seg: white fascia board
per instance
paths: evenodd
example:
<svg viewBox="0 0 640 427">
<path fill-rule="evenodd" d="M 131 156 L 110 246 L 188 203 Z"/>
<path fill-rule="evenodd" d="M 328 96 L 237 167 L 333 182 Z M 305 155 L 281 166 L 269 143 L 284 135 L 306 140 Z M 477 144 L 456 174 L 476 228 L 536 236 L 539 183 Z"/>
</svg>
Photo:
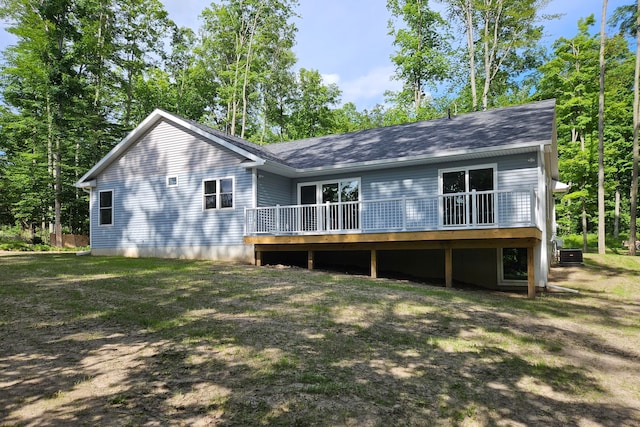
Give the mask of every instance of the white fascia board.
<svg viewBox="0 0 640 427">
<path fill-rule="evenodd" d="M 79 182 L 74 185 L 78 188 L 86 189 L 87 188 L 95 188 L 97 185 L 97 180 L 93 179 L 95 180 L 85 181 L 77 181 Z"/>
<path fill-rule="evenodd" d="M 156 109 L 135 128 L 118 144 L 75 183 L 75 186 L 80 188 L 84 186 L 87 180 L 94 177 L 101 172 L 114 160 L 122 154 L 142 135 L 161 119 L 165 119 L 188 129 L 199 135 L 220 145 L 234 152 L 255 162 L 263 162 L 264 160 L 255 155 L 232 144 L 214 135 L 210 134 L 172 114 L 159 109 Z"/>
</svg>

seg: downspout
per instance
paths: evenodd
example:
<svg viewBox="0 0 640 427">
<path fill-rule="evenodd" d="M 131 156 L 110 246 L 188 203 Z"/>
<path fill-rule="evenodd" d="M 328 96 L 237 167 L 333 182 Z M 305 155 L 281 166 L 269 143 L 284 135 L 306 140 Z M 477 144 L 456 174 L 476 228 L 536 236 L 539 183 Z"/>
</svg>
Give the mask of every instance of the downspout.
<svg viewBox="0 0 640 427">
<path fill-rule="evenodd" d="M 536 259 L 536 272 L 537 286 L 542 287 L 546 289 L 548 280 L 549 265 L 548 250 L 549 239 L 547 222 L 548 189 L 545 172 L 546 168 L 545 159 L 545 146 L 540 144 L 538 152 L 538 201 L 539 205 L 536 213 L 537 219 L 537 223 L 541 228 L 542 234 L 539 249 L 535 251 Z"/>
<path fill-rule="evenodd" d="M 258 192 L 257 188 L 258 184 L 258 170 L 255 166 L 253 169 L 252 167 L 252 208 L 257 208 L 258 204 L 257 197 L 258 199 Z"/>
</svg>

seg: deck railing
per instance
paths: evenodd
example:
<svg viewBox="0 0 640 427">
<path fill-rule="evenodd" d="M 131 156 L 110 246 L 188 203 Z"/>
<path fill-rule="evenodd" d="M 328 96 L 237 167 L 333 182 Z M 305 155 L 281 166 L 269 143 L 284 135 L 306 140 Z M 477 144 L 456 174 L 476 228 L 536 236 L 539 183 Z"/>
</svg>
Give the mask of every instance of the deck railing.
<svg viewBox="0 0 640 427">
<path fill-rule="evenodd" d="M 478 191 L 421 197 L 409 197 L 351 202 L 250 208 L 245 209 L 245 235 L 341 234 L 345 233 L 368 232 L 425 231 L 436 230 L 474 228 L 500 228 L 536 226 L 536 194 L 534 190 L 500 190 L 496 191 Z"/>
</svg>

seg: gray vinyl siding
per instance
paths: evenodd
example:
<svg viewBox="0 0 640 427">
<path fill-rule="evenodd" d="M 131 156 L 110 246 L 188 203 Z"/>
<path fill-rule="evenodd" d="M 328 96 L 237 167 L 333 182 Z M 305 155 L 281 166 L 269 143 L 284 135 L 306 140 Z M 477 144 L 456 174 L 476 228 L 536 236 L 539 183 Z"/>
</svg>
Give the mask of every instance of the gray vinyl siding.
<svg viewBox="0 0 640 427">
<path fill-rule="evenodd" d="M 257 207 L 265 207 L 281 205 L 283 206 L 297 204 L 296 197 L 292 198 L 291 187 L 292 186 L 291 179 L 263 171 L 259 171 L 257 183 L 258 188 L 257 199 Z"/>
<path fill-rule="evenodd" d="M 464 168 L 480 165 L 495 164 L 497 168 L 497 190 L 528 190 L 537 188 L 537 166 L 535 153 L 514 155 L 457 162 L 450 162 L 402 168 L 390 168 L 360 173 L 339 174 L 293 180 L 290 190 L 293 204 L 297 204 L 297 184 L 301 183 L 338 180 L 348 178 L 361 178 L 361 200 L 375 200 L 408 197 L 425 197 L 439 194 L 439 170 L 444 169 Z M 533 158 L 533 162 L 528 161 Z"/>
<path fill-rule="evenodd" d="M 131 248 L 212 246 L 241 244 L 244 231 L 244 207 L 252 207 L 252 173 L 240 165 L 243 158 L 187 130 L 161 121 L 97 178 L 97 187 L 92 192 L 92 248 Z M 234 178 L 233 208 L 203 210 L 203 180 Z M 99 226 L 98 192 L 102 190 L 113 190 L 114 212 L 112 226 Z M 167 176 L 178 176 L 178 187 L 167 187 Z"/>
<path fill-rule="evenodd" d="M 532 152 L 516 155 L 501 157 L 498 162 L 498 189 L 502 190 L 533 189 L 537 189 L 538 183 L 537 154 Z"/>
<path fill-rule="evenodd" d="M 438 171 L 436 167 L 430 166 L 423 167 L 400 168 L 380 170 L 362 176 L 362 189 L 361 200 L 373 200 L 408 197 L 418 197 L 434 195 L 438 194 Z"/>
</svg>

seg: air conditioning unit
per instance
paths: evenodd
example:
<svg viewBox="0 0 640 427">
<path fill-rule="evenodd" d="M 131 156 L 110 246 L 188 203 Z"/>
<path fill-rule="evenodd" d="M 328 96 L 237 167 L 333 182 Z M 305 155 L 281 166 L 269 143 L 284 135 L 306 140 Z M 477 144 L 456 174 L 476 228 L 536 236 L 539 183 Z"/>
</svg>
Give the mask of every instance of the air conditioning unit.
<svg viewBox="0 0 640 427">
<path fill-rule="evenodd" d="M 578 249 L 560 249 L 559 254 L 559 265 L 583 265 L 583 255 L 582 250 Z"/>
</svg>

